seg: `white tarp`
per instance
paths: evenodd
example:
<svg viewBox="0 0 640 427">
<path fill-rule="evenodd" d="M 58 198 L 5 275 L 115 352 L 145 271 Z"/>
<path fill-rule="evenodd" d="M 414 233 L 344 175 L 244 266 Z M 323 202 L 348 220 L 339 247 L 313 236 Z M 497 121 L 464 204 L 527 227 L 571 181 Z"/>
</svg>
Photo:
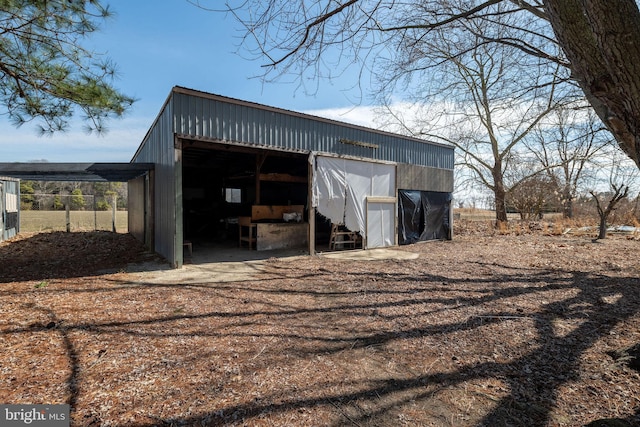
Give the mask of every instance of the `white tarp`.
<svg viewBox="0 0 640 427">
<path fill-rule="evenodd" d="M 5 208 L 8 213 L 18 212 L 18 198 L 17 194 L 7 193 L 5 195 L 6 202 L 5 203 Z"/>
<path fill-rule="evenodd" d="M 395 242 L 395 203 L 381 202 L 370 202 L 367 205 L 367 249 L 372 248 L 393 246 Z"/>
<path fill-rule="evenodd" d="M 367 197 L 395 197 L 395 165 L 368 162 L 329 157 L 316 156 L 313 178 L 313 205 L 320 214 L 328 218 L 334 223 L 343 224 L 350 230 L 360 232 L 362 236 L 367 236 L 366 221 Z"/>
</svg>

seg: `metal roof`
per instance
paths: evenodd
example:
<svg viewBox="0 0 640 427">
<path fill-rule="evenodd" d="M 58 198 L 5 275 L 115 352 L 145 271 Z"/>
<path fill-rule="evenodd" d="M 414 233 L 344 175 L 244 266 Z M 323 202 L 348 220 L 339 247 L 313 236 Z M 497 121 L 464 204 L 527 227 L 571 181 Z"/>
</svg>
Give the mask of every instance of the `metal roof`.
<svg viewBox="0 0 640 427">
<path fill-rule="evenodd" d="M 441 169 L 454 170 L 454 146 L 417 138 L 396 134 L 329 119 L 176 86 L 172 90 L 156 119 L 133 157 L 132 161 L 157 161 L 147 157 L 148 152 L 156 152 L 161 146 L 172 151 L 176 137 L 184 141 L 192 140 L 307 154 L 311 152 L 334 154 L 359 158 L 410 164 Z M 171 157 L 162 156 L 168 163 Z"/>
<path fill-rule="evenodd" d="M 32 163 L 0 163 L 0 176 L 5 176 L 24 180 L 45 181 L 79 181 L 102 182 L 125 182 L 143 175 L 147 172 L 154 169 L 154 165 L 149 163 Z"/>
</svg>

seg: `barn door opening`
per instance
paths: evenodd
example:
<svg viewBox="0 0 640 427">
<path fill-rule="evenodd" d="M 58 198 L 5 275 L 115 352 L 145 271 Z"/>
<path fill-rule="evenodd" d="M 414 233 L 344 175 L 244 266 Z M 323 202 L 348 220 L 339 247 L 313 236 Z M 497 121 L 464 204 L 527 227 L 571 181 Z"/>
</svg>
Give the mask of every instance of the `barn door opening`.
<svg viewBox="0 0 640 427">
<path fill-rule="evenodd" d="M 373 162 L 317 155 L 314 160 L 313 171 L 313 189 L 312 202 L 318 213 L 329 222 L 335 225 L 344 226 L 348 231 L 358 233 L 364 241 L 365 248 L 371 247 L 394 246 L 396 238 L 396 196 L 396 168 L 394 164 Z"/>
</svg>

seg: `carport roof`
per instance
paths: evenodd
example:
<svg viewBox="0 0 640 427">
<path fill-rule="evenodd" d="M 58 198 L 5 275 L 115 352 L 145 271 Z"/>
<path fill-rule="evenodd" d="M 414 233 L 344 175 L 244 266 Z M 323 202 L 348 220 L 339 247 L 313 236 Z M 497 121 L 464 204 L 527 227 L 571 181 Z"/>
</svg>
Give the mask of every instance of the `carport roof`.
<svg viewBox="0 0 640 427">
<path fill-rule="evenodd" d="M 125 182 L 143 175 L 154 168 L 153 163 L 21 163 L 15 162 L 13 163 L 0 163 L 0 176 L 5 176 L 24 180 L 45 181 L 80 181 L 103 182 Z"/>
</svg>

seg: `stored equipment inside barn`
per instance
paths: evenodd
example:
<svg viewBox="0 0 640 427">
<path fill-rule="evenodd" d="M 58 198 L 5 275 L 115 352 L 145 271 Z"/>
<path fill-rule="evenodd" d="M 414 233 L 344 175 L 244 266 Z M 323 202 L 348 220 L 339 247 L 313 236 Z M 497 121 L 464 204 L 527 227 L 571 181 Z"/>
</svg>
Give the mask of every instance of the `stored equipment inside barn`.
<svg viewBox="0 0 640 427">
<path fill-rule="evenodd" d="M 129 182 L 129 231 L 177 267 L 183 264 L 184 251 L 203 245 L 220 248 L 241 246 L 249 250 L 266 250 L 299 246 L 305 248 L 312 254 L 319 250 L 382 247 L 416 242 L 420 240 L 452 238 L 450 206 L 453 183 L 454 152 L 452 147 L 336 121 L 175 86 L 132 159 L 132 163 L 154 163 L 154 170 Z"/>
</svg>

